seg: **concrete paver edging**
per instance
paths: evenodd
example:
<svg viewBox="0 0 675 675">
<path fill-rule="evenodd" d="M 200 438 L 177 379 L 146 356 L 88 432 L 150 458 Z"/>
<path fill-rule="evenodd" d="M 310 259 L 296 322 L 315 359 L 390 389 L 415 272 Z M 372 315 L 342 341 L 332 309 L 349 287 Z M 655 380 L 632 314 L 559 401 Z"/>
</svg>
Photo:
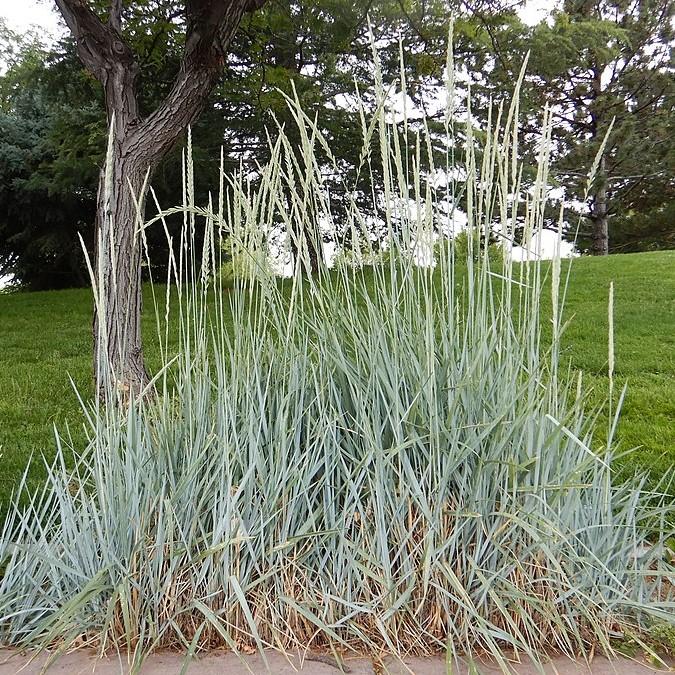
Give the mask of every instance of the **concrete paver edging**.
<svg viewBox="0 0 675 675">
<path fill-rule="evenodd" d="M 267 665 L 261 655 L 239 656 L 232 653 L 216 652 L 193 660 L 186 671 L 191 675 L 294 675 L 338 675 L 341 671 L 330 657 L 287 657 L 275 652 L 265 653 Z M 377 663 L 365 658 L 345 658 L 343 671 L 353 675 L 467 675 L 468 669 L 464 666 L 458 666 L 449 671 L 442 657 L 420 657 L 407 659 L 403 662 L 389 658 Z M 552 660 L 545 668 L 546 675 L 651 675 L 655 673 L 675 672 L 674 663 L 669 663 L 670 669 L 660 669 L 644 662 L 625 659 L 610 660 L 600 657 L 594 659 L 591 666 L 560 657 Z M 93 652 L 81 650 L 60 657 L 48 671 L 48 675 L 124 675 L 129 672 L 129 666 L 116 657 L 98 659 Z M 45 653 L 35 654 L 0 649 L 0 675 L 39 675 L 49 656 Z M 141 670 L 141 675 L 179 675 L 184 665 L 183 655 L 176 653 L 157 653 L 147 658 Z M 540 672 L 530 663 L 512 664 L 512 675 L 536 675 Z M 479 666 L 483 675 L 498 675 L 504 671 L 488 663 Z"/>
</svg>

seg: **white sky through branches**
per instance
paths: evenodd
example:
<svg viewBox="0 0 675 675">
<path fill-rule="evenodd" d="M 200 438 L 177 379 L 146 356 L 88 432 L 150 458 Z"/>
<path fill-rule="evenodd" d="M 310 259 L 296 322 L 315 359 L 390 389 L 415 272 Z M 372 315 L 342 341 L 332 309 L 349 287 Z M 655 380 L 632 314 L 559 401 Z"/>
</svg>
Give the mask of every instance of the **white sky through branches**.
<svg viewBox="0 0 675 675">
<path fill-rule="evenodd" d="M 53 0 L 0 0 L 0 17 L 4 19 L 11 30 L 22 32 L 34 27 L 44 34 L 56 36 L 65 29 L 60 22 Z"/>
</svg>

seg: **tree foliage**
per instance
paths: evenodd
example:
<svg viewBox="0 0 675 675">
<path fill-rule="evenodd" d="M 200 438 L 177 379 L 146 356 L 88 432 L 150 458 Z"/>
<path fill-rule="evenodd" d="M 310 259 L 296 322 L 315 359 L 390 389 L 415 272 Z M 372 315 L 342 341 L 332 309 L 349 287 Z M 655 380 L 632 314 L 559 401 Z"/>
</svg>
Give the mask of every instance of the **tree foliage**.
<svg viewBox="0 0 675 675">
<path fill-rule="evenodd" d="M 611 124 L 612 130 L 584 208 L 585 221 L 579 233 L 578 244 L 582 251 L 593 249 L 593 237 L 604 208 L 609 229 L 609 249 L 614 252 L 673 246 L 673 225 L 668 215 L 675 190 L 675 144 L 673 140 L 673 107 L 675 103 L 672 50 L 675 3 L 671 0 L 566 0 L 548 19 L 530 29 L 521 24 L 502 26 L 495 34 L 495 58 L 490 91 L 496 97 L 516 75 L 523 53 L 530 52 L 524 97 L 525 127 L 533 141 L 537 137 L 538 111 L 548 104 L 555 118 L 553 183 L 563 187 L 568 200 L 583 200 L 587 189 L 587 176 Z M 537 152 L 534 142 L 524 151 Z M 567 236 L 577 235 L 573 226 Z"/>
<path fill-rule="evenodd" d="M 57 54 L 47 51 L 34 34 L 20 38 L 3 27 L 2 40 L 13 45 L 13 58 L 5 60 L 9 67 L 0 80 L 0 273 L 10 273 L 33 289 L 65 287 L 87 283 L 82 252 L 76 236 L 79 231 L 86 242 L 91 243 L 97 174 L 102 152 L 101 140 L 106 127 L 101 117 L 98 90 L 76 65 L 72 53 Z"/>
<path fill-rule="evenodd" d="M 354 104 L 355 85 L 360 87 L 364 100 L 376 105 L 368 86 L 373 78 L 371 35 L 378 46 L 385 81 L 394 82 L 400 74 L 400 49 L 406 54 L 404 63 L 411 108 L 426 109 L 443 77 L 449 14 L 455 13 L 455 54 L 466 70 L 481 70 L 489 58 L 490 40 L 483 23 L 508 15 L 508 6 L 497 0 L 475 4 L 469 12 L 456 0 L 413 1 L 327 0 L 312 3 L 284 0 L 266 3 L 260 11 L 246 15 L 231 44 L 220 82 L 191 133 L 198 185 L 205 187 L 198 199 L 207 199 L 206 190 L 216 188 L 217 165 L 222 145 L 227 169 L 245 166 L 253 169 L 269 157 L 268 133 L 274 136 L 277 124 L 283 126 L 292 144 L 299 144 L 285 96 L 297 96 L 306 112 L 316 116 L 340 163 L 340 173 L 326 174 L 326 183 L 336 210 L 343 204 L 345 185 L 364 190 L 357 172 L 361 134 L 359 113 Z M 73 41 L 68 37 L 51 50 L 44 51 L 40 68 L 53 96 L 45 103 L 52 108 L 55 125 L 52 134 L 61 149 L 59 180 L 70 190 L 83 188 L 94 193 L 103 154 L 106 126 L 101 88 L 76 59 Z M 183 49 L 184 31 L 180 21 L 180 4 L 174 1 L 147 0 L 123 4 L 124 37 L 137 55 L 139 106 L 142 113 L 152 110 L 170 89 Z M 155 170 L 153 185 L 163 206 L 176 203 L 181 177 L 180 146 Z M 77 221 L 63 213 L 64 235 L 70 229 L 70 249 L 78 248 L 77 228 L 93 229 L 95 202 L 84 202 Z M 148 233 L 159 267 L 166 258 L 159 250 L 164 244 L 164 235 Z M 339 245 L 351 246 L 349 232 L 320 235 L 340 238 Z M 97 0 L 94 5 L 103 20 L 108 2 Z M 79 95 L 66 94 L 67 87 L 80 86 Z M 379 160 L 375 153 L 370 159 L 376 176 Z M 15 267 L 14 272 L 28 283 L 30 279 Z M 47 233 L 51 226 L 44 221 L 38 225 Z M 49 165 L 53 160 L 43 155 L 42 164 Z M 73 100 L 65 111 L 61 102 Z M 78 131 L 83 128 L 90 130 L 85 136 Z"/>
<path fill-rule="evenodd" d="M 672 247 L 675 158 L 673 127 L 672 26 L 673 0 L 565 2 L 536 27 L 526 27 L 507 3 L 485 0 L 466 7 L 456 1 L 372 0 L 273 0 L 256 13 L 246 15 L 234 39 L 219 82 L 192 131 L 194 163 L 201 201 L 215 188 L 221 145 L 227 170 L 244 167 L 252 171 L 269 157 L 269 137 L 280 124 L 293 144 L 300 144 L 284 97 L 298 97 L 305 111 L 315 116 L 341 164 L 339 173 L 326 172 L 326 185 L 335 209 L 341 209 L 346 184 L 359 189 L 358 163 L 361 134 L 358 110 L 352 105 L 355 84 L 365 100 L 375 105 L 367 85 L 373 78 L 371 33 L 379 49 L 383 75 L 389 84 L 399 78 L 402 48 L 410 108 L 429 113 L 432 138 L 442 127 L 441 112 L 435 116 L 434 92 L 444 75 L 448 14 L 455 14 L 455 54 L 460 71 L 472 77 L 476 125 L 485 126 L 488 106 L 507 98 L 528 50 L 530 54 L 522 105 L 525 156 L 535 157 L 541 107 L 551 105 L 555 119 L 552 185 L 564 187 L 566 199 L 579 200 L 584 197 L 586 176 L 612 120 L 613 128 L 598 177 L 586 204 L 578 244 L 582 251 L 591 248 L 599 200 L 604 191 L 612 252 Z M 52 287 L 85 283 L 77 233 L 92 242 L 96 187 L 105 145 L 106 121 L 101 87 L 79 62 L 70 37 L 47 49 L 34 36 L 21 39 L 4 28 L 0 48 L 8 69 L 0 78 L 0 265 L 32 287 Z M 167 95 L 180 64 L 185 34 L 179 3 L 174 0 L 139 0 L 123 4 L 123 34 L 138 58 L 138 109 L 146 115 Z M 175 204 L 180 194 L 182 142 L 156 168 L 152 183 L 162 206 Z M 158 274 L 162 274 L 166 243 L 162 232 L 147 232 Z M 337 237 L 339 246 L 351 246 L 350 233 L 318 233 L 321 238 Z M 98 0 L 92 4 L 105 20 L 109 2 Z M 377 177 L 377 153 L 370 158 Z M 575 226 L 566 235 L 575 237 Z"/>
</svg>

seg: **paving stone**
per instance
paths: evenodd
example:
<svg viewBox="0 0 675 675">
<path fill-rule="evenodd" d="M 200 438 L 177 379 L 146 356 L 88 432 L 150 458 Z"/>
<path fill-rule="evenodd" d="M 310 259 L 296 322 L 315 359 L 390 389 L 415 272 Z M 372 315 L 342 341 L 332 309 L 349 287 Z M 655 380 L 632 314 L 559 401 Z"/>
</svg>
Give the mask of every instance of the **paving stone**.
<svg viewBox="0 0 675 675">
<path fill-rule="evenodd" d="M 329 659 L 322 661 L 285 657 L 275 652 L 266 653 L 267 665 L 259 654 L 239 657 L 229 652 L 215 652 L 191 661 L 187 671 L 188 675 L 313 675 L 339 675 L 340 671 Z M 346 658 L 344 662 L 350 675 L 450 675 L 469 675 L 468 667 L 455 664 L 453 671 L 448 671 L 444 657 L 420 657 L 401 660 L 388 658 L 374 668 L 370 659 Z M 546 675 L 651 675 L 665 672 L 643 662 L 624 659 L 609 661 L 603 657 L 594 659 L 590 668 L 585 664 L 558 657 L 545 667 Z M 48 671 L 47 675 L 128 675 L 129 666 L 114 656 L 99 660 L 94 653 L 81 650 L 60 657 Z M 34 655 L 8 650 L 0 650 L 0 675 L 39 675 L 49 656 L 45 653 Z M 183 666 L 183 656 L 175 653 L 157 653 L 146 659 L 140 675 L 179 675 Z M 528 661 L 510 664 L 512 675 L 539 675 L 539 671 Z M 503 671 L 493 663 L 480 663 L 480 675 L 500 675 Z"/>
<path fill-rule="evenodd" d="M 602 657 L 595 657 L 590 667 L 586 664 L 560 657 L 554 659 L 544 667 L 546 675 L 651 675 L 670 671 L 659 669 L 644 662 L 626 659 L 608 660 Z M 468 675 L 470 671 L 466 665 L 461 663 L 454 663 L 451 670 L 447 668 L 445 657 L 418 657 L 407 658 L 402 661 L 390 658 L 383 660 L 382 675 Z M 526 658 L 520 663 L 514 663 L 510 664 L 512 675 L 539 675 L 540 671 Z M 481 675 L 502 675 L 503 671 L 497 664 L 481 662 L 477 664 Z"/>
<path fill-rule="evenodd" d="M 341 671 L 329 662 L 295 658 L 287 658 L 276 652 L 266 653 L 267 665 L 259 654 L 239 657 L 231 652 L 217 652 L 192 660 L 187 671 L 188 675 L 296 675 L 339 675 Z M 91 652 L 82 650 L 60 657 L 48 671 L 46 675 L 126 675 L 129 671 L 129 665 L 115 657 L 99 659 Z M 32 655 L 0 650 L 0 675 L 39 675 L 48 658 L 48 654 L 40 654 L 31 661 Z M 184 663 L 183 656 L 175 653 L 157 653 L 147 658 L 141 670 L 141 675 L 179 675 Z M 346 658 L 344 662 L 351 675 L 374 675 L 371 659 Z"/>
</svg>

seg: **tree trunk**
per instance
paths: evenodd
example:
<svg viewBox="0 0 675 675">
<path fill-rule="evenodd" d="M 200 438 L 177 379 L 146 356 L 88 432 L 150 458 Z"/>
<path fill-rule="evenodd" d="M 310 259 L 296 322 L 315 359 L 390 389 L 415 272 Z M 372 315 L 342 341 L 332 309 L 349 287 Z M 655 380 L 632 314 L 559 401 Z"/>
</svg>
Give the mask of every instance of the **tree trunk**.
<svg viewBox="0 0 675 675">
<path fill-rule="evenodd" d="M 591 239 L 591 254 L 597 256 L 608 255 L 608 219 L 606 163 L 604 153 L 600 158 L 595 183 L 596 187 L 590 217 L 592 226 Z M 602 64 L 596 63 L 592 69 L 593 75 L 591 83 L 592 101 L 590 108 L 591 120 L 591 135 L 594 142 L 600 141 L 599 134 L 600 122 L 605 111 L 601 103 L 603 90 L 602 83 L 602 74 L 604 69 Z M 589 5 L 583 10 L 590 16 L 591 6 Z"/>
<path fill-rule="evenodd" d="M 104 399 L 107 393 L 117 392 L 125 400 L 141 392 L 150 381 L 144 362 L 141 338 L 141 321 L 142 303 L 141 270 L 142 253 L 137 224 L 143 220 L 144 180 L 146 172 L 153 167 L 154 157 L 129 146 L 129 141 L 140 122 L 135 92 L 136 64 L 128 61 L 113 64 L 107 68 L 103 80 L 110 133 L 106 162 L 100 173 L 97 201 L 96 228 L 96 273 L 100 276 L 96 280 L 98 300 L 94 315 L 94 374 L 99 397 Z"/>
<path fill-rule="evenodd" d="M 134 397 L 148 385 L 149 379 L 144 363 L 141 339 L 141 267 L 142 255 L 139 225 L 142 221 L 146 179 L 168 152 L 183 131 L 197 118 L 219 76 L 232 38 L 244 14 L 261 7 L 266 0 L 185 0 L 183 4 L 186 30 L 184 51 L 179 71 L 171 89 L 159 107 L 145 119 L 139 117 L 135 83 L 139 66 L 135 55 L 125 40 L 122 31 L 123 2 L 111 0 L 109 20 L 105 24 L 93 10 L 88 0 L 54 0 L 76 41 L 78 54 L 82 62 L 103 86 L 110 129 L 109 147 L 105 166 L 101 173 L 97 206 L 97 306 L 94 320 L 95 368 L 96 386 L 100 396 L 107 398 L 110 392 L 119 392 L 122 401 Z"/>
<path fill-rule="evenodd" d="M 324 267 L 325 263 L 323 252 L 323 244 L 320 232 L 316 226 L 312 225 L 296 226 L 294 231 L 288 233 L 290 241 L 290 249 L 294 270 L 299 266 L 303 270 L 312 275 L 316 275 Z M 289 188 L 284 188 L 289 209 L 289 213 L 292 213 L 292 201 Z"/>
<path fill-rule="evenodd" d="M 306 233 L 308 248 L 309 266 L 311 274 L 314 275 L 318 274 L 323 267 L 324 263 L 323 248 L 319 231 Z"/>
<path fill-rule="evenodd" d="M 104 398 L 107 391 L 116 390 L 124 399 L 138 394 L 150 381 L 144 362 L 141 335 L 142 294 L 141 279 L 142 246 L 138 230 L 139 217 L 135 199 L 143 201 L 143 184 L 145 173 L 137 157 L 123 155 L 123 142 L 114 141 L 107 165 L 101 172 L 97 206 L 97 267 L 101 275 L 99 293 L 100 306 L 94 312 L 95 375 L 99 396 Z M 105 188 L 106 175 L 112 189 Z"/>
<path fill-rule="evenodd" d="M 320 241 L 315 241 L 311 233 L 303 228 L 293 236 L 291 236 L 291 250 L 294 266 L 299 265 L 311 275 L 317 275 L 324 265 L 324 259 Z M 304 253 L 300 251 L 297 244 L 296 237 L 304 238 L 304 243 L 305 248 Z"/>
<path fill-rule="evenodd" d="M 608 233 L 608 216 L 605 165 L 605 158 L 601 157 L 597 178 L 598 186 L 594 199 L 592 214 L 592 240 L 591 251 L 592 255 L 601 256 L 608 255 L 608 246 L 609 242 Z"/>
</svg>

